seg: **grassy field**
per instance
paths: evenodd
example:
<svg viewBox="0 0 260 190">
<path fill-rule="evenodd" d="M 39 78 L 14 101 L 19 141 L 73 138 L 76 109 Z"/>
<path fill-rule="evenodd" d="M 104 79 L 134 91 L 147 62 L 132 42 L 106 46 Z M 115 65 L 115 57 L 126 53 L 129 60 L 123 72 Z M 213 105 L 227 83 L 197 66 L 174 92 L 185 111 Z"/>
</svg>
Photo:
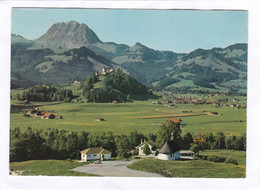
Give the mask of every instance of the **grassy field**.
<svg viewBox="0 0 260 190">
<path fill-rule="evenodd" d="M 200 151 L 200 155 L 207 155 L 205 156 L 216 155 L 226 157 L 232 156 L 231 157 L 238 161 L 239 166 L 245 169 L 246 167 L 246 153 L 245 151 L 229 150 L 206 150 L 204 151 Z"/>
<path fill-rule="evenodd" d="M 49 104 L 33 102 L 37 106 L 42 105 L 38 108 L 46 112 L 62 115 L 64 119 L 60 120 L 50 120 L 36 119 L 34 116 L 30 118 L 24 118 L 23 114 L 27 112 L 28 108 L 21 110 L 17 113 L 11 113 L 10 120 L 11 130 L 16 127 L 20 127 L 22 131 L 27 129 L 29 126 L 33 128 L 42 129 L 52 128 L 56 129 L 74 131 L 87 131 L 97 133 L 111 131 L 116 134 L 128 134 L 132 131 L 136 130 L 144 134 L 157 133 L 161 123 L 167 120 L 164 116 L 171 115 L 183 115 L 176 117 L 183 120 L 185 126 L 182 128 L 183 134 L 189 132 L 196 134 L 201 132 L 205 133 L 210 132 L 214 134 L 221 131 L 225 133 L 225 135 L 240 135 L 246 132 L 246 110 L 242 109 L 237 109 L 229 107 L 221 107 L 214 105 L 204 105 L 182 104 L 178 104 L 174 107 L 169 107 L 169 104 L 151 104 L 155 100 L 151 99 L 144 101 L 135 101 L 131 103 L 120 103 L 116 104 L 108 103 L 65 103 L 57 104 L 49 103 Z M 189 116 L 185 116 L 184 111 L 187 111 L 191 114 L 201 114 L 205 111 L 210 112 L 217 112 L 223 114 L 218 116 L 205 115 Z M 95 118 L 101 117 L 105 117 L 105 121 L 94 121 Z M 154 118 L 148 119 L 140 119 L 140 117 L 147 117 L 150 116 L 157 116 Z M 162 116 L 162 118 L 156 118 L 158 116 Z"/>
<path fill-rule="evenodd" d="M 207 178 L 240 178 L 245 177 L 245 152 L 231 150 L 219 150 L 213 151 L 209 150 L 201 153 L 201 154 L 206 155 L 214 155 L 231 156 L 239 161 L 239 165 L 221 163 L 217 163 L 203 160 L 183 161 L 167 161 L 149 158 L 143 159 L 132 164 L 128 166 L 129 168 L 149 172 L 158 173 L 164 176 L 171 177 L 184 177 Z"/>
<path fill-rule="evenodd" d="M 22 175 L 35 175 L 56 176 L 95 176 L 97 175 L 84 173 L 74 171 L 70 171 L 70 169 L 74 168 L 79 166 L 86 165 L 86 163 L 82 163 L 69 161 L 55 160 L 30 160 L 32 161 L 14 162 L 10 163 L 10 164 L 9 168 L 14 170 L 15 171 L 22 171 Z"/>
</svg>

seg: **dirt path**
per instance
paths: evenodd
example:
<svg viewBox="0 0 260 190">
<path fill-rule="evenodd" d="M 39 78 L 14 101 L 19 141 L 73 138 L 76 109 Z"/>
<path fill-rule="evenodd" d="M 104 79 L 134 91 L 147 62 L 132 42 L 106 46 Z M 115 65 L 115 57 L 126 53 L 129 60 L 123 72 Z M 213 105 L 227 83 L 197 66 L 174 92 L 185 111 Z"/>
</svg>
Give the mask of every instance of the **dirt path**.
<svg viewBox="0 0 260 190">
<path fill-rule="evenodd" d="M 162 118 L 177 117 L 181 117 L 192 116 L 207 115 L 206 113 L 197 113 L 197 114 L 195 113 L 193 114 L 182 114 L 168 115 L 163 115 L 149 116 L 141 117 L 137 117 L 135 118 L 142 119 L 149 119 L 158 118 Z"/>
</svg>

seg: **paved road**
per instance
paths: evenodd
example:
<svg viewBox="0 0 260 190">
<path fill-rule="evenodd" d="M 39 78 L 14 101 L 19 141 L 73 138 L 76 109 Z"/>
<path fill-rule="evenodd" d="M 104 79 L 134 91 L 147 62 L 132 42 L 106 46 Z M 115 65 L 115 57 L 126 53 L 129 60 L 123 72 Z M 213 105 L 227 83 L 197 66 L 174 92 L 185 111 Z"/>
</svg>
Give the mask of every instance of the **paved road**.
<svg viewBox="0 0 260 190">
<path fill-rule="evenodd" d="M 133 170 L 126 167 L 127 165 L 131 164 L 137 160 L 125 161 L 121 160 L 117 160 L 115 161 L 102 161 L 102 164 L 90 164 L 82 166 L 72 169 L 73 171 L 77 171 L 86 173 L 97 174 L 97 175 L 111 177 L 109 176 L 118 177 L 162 177 L 161 175 L 154 173 L 145 172 L 141 171 Z"/>
</svg>

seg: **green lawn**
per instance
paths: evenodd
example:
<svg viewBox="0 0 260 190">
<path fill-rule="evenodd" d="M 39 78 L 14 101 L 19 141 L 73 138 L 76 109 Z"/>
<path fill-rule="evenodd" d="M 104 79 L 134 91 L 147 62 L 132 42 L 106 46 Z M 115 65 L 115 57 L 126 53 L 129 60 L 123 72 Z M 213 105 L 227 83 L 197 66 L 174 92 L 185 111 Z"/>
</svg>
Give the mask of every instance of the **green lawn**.
<svg viewBox="0 0 260 190">
<path fill-rule="evenodd" d="M 20 113 L 11 113 L 10 118 L 11 130 L 19 126 L 23 132 L 29 126 L 34 128 L 43 129 L 52 128 L 56 129 L 74 131 L 87 131 L 97 133 L 111 131 L 117 134 L 128 134 L 132 131 L 136 130 L 144 134 L 157 133 L 161 123 L 168 119 L 166 118 L 144 119 L 138 119 L 138 117 L 147 116 L 170 115 L 174 115 L 183 114 L 183 111 L 193 111 L 190 113 L 203 113 L 203 111 L 216 112 L 224 114 L 220 116 L 213 116 L 205 115 L 180 117 L 183 121 L 185 125 L 182 129 L 183 133 L 189 132 L 196 134 L 201 132 L 205 133 L 210 132 L 214 134 L 221 131 L 225 133 L 225 135 L 240 135 L 246 132 L 246 111 L 243 109 L 237 109 L 229 107 L 221 107 L 213 105 L 178 104 L 173 108 L 169 107 L 165 104 L 158 105 L 151 102 L 155 100 L 150 99 L 146 101 L 135 101 L 131 103 L 120 103 L 116 104 L 108 103 L 74 103 L 48 104 L 42 103 L 39 109 L 56 114 L 62 115 L 64 119 L 60 120 L 50 120 L 36 119 L 34 116 L 30 118 L 24 118 L 23 115 L 29 109 L 20 110 Z M 105 117 L 105 121 L 94 121 L 94 119 L 101 116 Z M 33 103 L 33 104 L 40 105 L 39 103 Z"/>
<path fill-rule="evenodd" d="M 150 158 L 146 158 L 136 162 L 128 166 L 128 167 L 132 169 L 161 174 L 162 176 L 171 177 L 184 177 L 207 178 L 241 178 L 245 177 L 245 167 L 238 165 L 221 163 L 217 163 L 204 160 L 181 161 L 175 160 L 177 161 L 169 161 L 161 160 Z"/>
<path fill-rule="evenodd" d="M 9 168 L 14 170 L 15 171 L 23 171 L 21 175 L 35 175 L 56 176 L 96 176 L 92 174 L 83 173 L 69 170 L 79 166 L 86 165 L 86 163 L 81 163 L 69 161 L 55 160 L 30 160 L 32 161 L 14 162 L 10 163 Z"/>
<path fill-rule="evenodd" d="M 232 156 L 231 157 L 238 161 L 239 166 L 245 169 L 246 167 L 246 151 L 229 150 L 225 150 L 226 149 L 222 150 L 210 150 L 200 151 L 200 155 L 205 155 L 207 156 L 214 155 L 226 157 Z"/>
</svg>

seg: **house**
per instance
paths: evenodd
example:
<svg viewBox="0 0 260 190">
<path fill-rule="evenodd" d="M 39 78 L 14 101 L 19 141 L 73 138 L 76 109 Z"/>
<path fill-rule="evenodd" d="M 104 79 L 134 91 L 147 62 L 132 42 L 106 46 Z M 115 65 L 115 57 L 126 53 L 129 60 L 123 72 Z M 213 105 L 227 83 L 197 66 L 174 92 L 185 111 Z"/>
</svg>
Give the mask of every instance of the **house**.
<svg viewBox="0 0 260 190">
<path fill-rule="evenodd" d="M 94 148 L 89 148 L 84 150 L 80 152 L 81 154 L 81 161 L 84 162 L 91 160 L 107 160 L 111 159 L 111 152 L 101 147 L 92 147 Z"/>
<path fill-rule="evenodd" d="M 62 119 L 64 118 L 60 115 L 57 115 L 56 119 Z"/>
<path fill-rule="evenodd" d="M 30 101 L 28 100 L 24 100 L 23 103 L 26 104 L 30 104 Z"/>
<path fill-rule="evenodd" d="M 136 147 L 135 147 L 138 151 L 138 155 L 143 156 L 141 155 L 145 155 L 143 152 L 143 148 L 147 143 L 152 154 L 156 153 L 155 152 L 154 148 L 155 146 L 155 142 L 152 140 L 148 140 L 147 142 L 145 141 L 143 142 L 142 138 L 141 141 L 140 145 L 139 145 Z"/>
<path fill-rule="evenodd" d="M 167 121 L 171 121 L 175 123 L 180 123 L 178 124 L 183 125 L 184 124 L 182 120 L 181 119 L 173 118 L 172 119 L 168 119 Z"/>
<path fill-rule="evenodd" d="M 159 101 L 153 101 L 152 104 L 161 104 L 161 102 Z"/>
<path fill-rule="evenodd" d="M 105 121 L 104 118 L 105 117 L 101 117 L 94 119 L 94 121 Z"/>
<path fill-rule="evenodd" d="M 44 115 L 44 112 L 38 110 L 34 115 L 36 116 L 40 116 Z"/>
<path fill-rule="evenodd" d="M 244 104 L 243 103 L 242 108 L 246 109 L 247 108 L 247 104 Z"/>
<path fill-rule="evenodd" d="M 33 113 L 33 115 L 40 110 L 34 109 L 29 109 L 27 113 L 27 114 L 32 115 Z"/>
<path fill-rule="evenodd" d="M 50 113 L 44 113 L 42 117 L 40 118 L 45 119 L 55 119 L 55 115 Z"/>
<path fill-rule="evenodd" d="M 179 146 L 174 142 L 176 141 L 173 141 L 173 133 L 171 136 L 171 140 L 165 143 L 161 149 L 160 148 L 159 153 L 157 157 L 157 158 L 163 160 L 176 160 L 180 158 L 180 150 Z"/>
</svg>

